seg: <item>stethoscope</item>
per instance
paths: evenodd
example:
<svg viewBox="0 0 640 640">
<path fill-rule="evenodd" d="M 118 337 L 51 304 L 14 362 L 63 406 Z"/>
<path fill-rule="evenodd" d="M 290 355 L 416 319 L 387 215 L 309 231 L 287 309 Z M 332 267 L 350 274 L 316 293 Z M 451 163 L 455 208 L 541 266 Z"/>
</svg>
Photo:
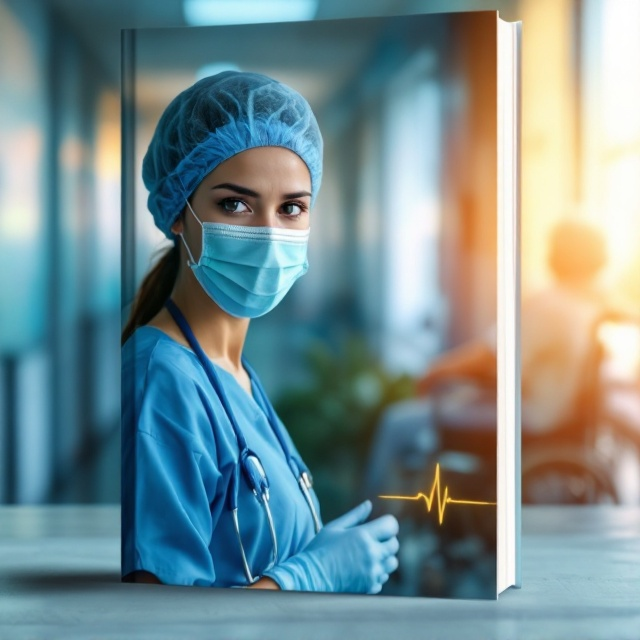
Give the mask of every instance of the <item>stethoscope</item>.
<svg viewBox="0 0 640 640">
<path fill-rule="evenodd" d="M 227 506 L 231 512 L 241 554 L 245 575 L 249 584 L 256 582 L 261 576 L 253 577 L 247 559 L 241 536 L 238 515 L 238 494 L 241 473 L 258 502 L 264 509 L 268 523 L 272 544 L 272 560 L 265 572 L 272 568 L 278 561 L 278 545 L 272 515 L 269 504 L 269 481 L 258 455 L 249 449 L 245 438 L 230 407 L 229 402 L 218 375 L 209 359 L 200 346 L 184 316 L 172 300 L 167 299 L 165 306 L 178 326 L 201 363 L 225 411 L 234 431 L 239 446 L 239 459 L 232 474 Z M 321 524 L 310 493 L 312 482 L 309 471 L 301 460 L 295 460 L 282 433 L 274 410 L 255 372 L 242 357 L 242 363 L 245 368 L 266 412 L 268 421 L 280 444 L 290 468 L 310 509 L 316 534 L 321 530 Z"/>
</svg>

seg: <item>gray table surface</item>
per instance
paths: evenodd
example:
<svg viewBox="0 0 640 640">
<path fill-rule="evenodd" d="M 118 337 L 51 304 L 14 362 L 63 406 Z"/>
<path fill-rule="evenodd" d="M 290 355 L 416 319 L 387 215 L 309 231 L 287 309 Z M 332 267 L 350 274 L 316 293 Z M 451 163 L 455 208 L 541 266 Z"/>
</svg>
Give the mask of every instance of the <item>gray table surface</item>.
<svg viewBox="0 0 640 640">
<path fill-rule="evenodd" d="M 353 638 L 380 639 L 428 638 L 503 639 L 640 638 L 640 508 L 605 506 L 581 507 L 524 507 L 523 512 L 523 589 L 507 589 L 497 602 L 295 593 L 122 584 L 119 575 L 119 506 L 0 506 L 0 639 L 71 638 L 162 638 L 277 639 Z"/>
</svg>

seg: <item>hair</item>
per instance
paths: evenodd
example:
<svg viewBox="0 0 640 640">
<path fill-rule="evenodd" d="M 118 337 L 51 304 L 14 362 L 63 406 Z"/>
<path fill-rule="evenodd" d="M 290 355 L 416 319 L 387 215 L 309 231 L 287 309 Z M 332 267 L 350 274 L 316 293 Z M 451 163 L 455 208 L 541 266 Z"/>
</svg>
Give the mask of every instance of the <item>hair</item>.
<svg viewBox="0 0 640 640">
<path fill-rule="evenodd" d="M 128 321 L 123 330 L 121 338 L 121 346 L 125 343 L 138 327 L 145 325 L 161 310 L 164 304 L 171 294 L 177 278 L 180 262 L 180 247 L 176 242 L 171 248 L 163 253 L 158 261 L 144 279 L 136 295 Z"/>
</svg>

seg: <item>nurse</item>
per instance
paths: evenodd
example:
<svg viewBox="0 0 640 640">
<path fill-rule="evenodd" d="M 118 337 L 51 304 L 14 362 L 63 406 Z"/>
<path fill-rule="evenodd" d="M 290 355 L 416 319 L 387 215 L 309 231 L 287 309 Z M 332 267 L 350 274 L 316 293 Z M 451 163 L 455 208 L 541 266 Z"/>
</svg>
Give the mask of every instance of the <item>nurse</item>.
<svg viewBox="0 0 640 640">
<path fill-rule="evenodd" d="M 122 339 L 122 576 L 125 581 L 188 585 L 366 593 L 377 593 L 397 566 L 398 523 L 390 514 L 368 522 L 372 504 L 367 501 L 323 527 L 308 470 L 269 401 L 258 378 L 242 355 L 250 319 L 268 313 L 306 271 L 311 209 L 319 189 L 322 171 L 322 141 L 315 117 L 305 99 L 290 88 L 264 75 L 228 71 L 202 80 L 177 96 L 162 115 L 143 162 L 143 180 L 149 191 L 148 205 L 157 226 L 175 243 L 143 280 Z"/>
</svg>

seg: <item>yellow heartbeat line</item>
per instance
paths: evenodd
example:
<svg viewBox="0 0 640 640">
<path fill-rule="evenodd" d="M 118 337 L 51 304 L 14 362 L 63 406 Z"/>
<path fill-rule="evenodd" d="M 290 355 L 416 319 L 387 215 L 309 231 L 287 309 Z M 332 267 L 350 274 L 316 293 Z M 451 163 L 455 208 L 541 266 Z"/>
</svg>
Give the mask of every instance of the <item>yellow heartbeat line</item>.
<svg viewBox="0 0 640 640">
<path fill-rule="evenodd" d="M 457 500 L 449 497 L 447 485 L 444 489 L 444 494 L 441 493 L 440 486 L 440 470 L 439 463 L 437 463 L 434 480 L 429 496 L 421 492 L 414 496 L 386 495 L 380 495 L 379 498 L 386 499 L 409 500 L 416 501 L 424 498 L 427 508 L 427 512 L 431 512 L 435 497 L 437 496 L 438 513 L 440 526 L 443 522 L 446 504 L 490 505 L 495 505 L 496 502 L 473 501 L 465 500 Z"/>
</svg>

